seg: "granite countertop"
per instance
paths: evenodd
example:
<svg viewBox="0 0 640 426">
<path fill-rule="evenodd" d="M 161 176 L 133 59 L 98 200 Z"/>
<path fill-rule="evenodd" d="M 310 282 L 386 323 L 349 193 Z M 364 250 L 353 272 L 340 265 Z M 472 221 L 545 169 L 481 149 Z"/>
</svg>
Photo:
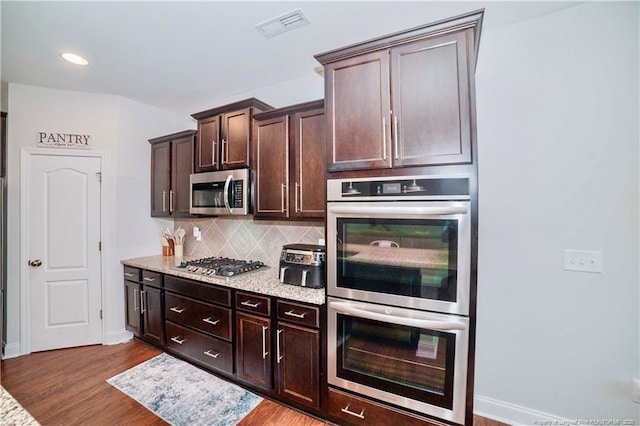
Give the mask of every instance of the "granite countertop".
<svg viewBox="0 0 640 426">
<path fill-rule="evenodd" d="M 124 265 L 130 266 L 194 280 L 230 288 L 252 292 L 285 299 L 317 305 L 325 305 L 325 289 L 315 289 L 281 283 L 278 278 L 278 269 L 270 267 L 265 268 L 231 278 L 216 276 L 202 276 L 175 268 L 182 261 L 194 260 L 188 257 L 178 258 L 171 256 L 152 256 L 127 259 L 120 261 Z"/>
</svg>

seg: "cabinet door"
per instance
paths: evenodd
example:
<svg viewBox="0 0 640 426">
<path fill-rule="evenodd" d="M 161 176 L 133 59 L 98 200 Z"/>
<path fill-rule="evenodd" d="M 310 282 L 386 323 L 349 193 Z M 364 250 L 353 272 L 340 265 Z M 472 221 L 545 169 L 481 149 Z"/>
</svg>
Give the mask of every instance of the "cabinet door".
<svg viewBox="0 0 640 426">
<path fill-rule="evenodd" d="M 249 108 L 223 114 L 223 136 L 221 148 L 221 168 L 226 169 L 240 168 L 249 166 L 249 147 L 250 139 L 251 109 Z"/>
<path fill-rule="evenodd" d="M 151 217 L 170 216 L 169 203 L 169 192 L 171 188 L 171 141 L 151 145 Z"/>
<path fill-rule="evenodd" d="M 237 361 L 237 371 L 238 379 L 249 383 L 265 390 L 270 390 L 272 381 L 270 339 L 271 328 L 269 319 L 243 313 L 236 313 Z"/>
<path fill-rule="evenodd" d="M 189 215 L 190 198 L 190 175 L 193 171 L 194 158 L 193 157 L 194 143 L 193 138 L 191 136 L 172 141 L 171 187 L 170 194 L 170 210 L 172 215 L 177 216 L 185 216 Z"/>
<path fill-rule="evenodd" d="M 135 336 L 142 337 L 141 307 L 141 284 L 129 281 L 125 281 L 125 295 L 126 317 L 126 329 L 132 332 Z"/>
<path fill-rule="evenodd" d="M 196 158 L 195 171 L 198 172 L 212 171 L 218 169 L 218 161 L 220 137 L 220 116 L 214 116 L 209 118 L 203 119 L 198 121 L 198 134 L 196 146 Z"/>
<path fill-rule="evenodd" d="M 319 408 L 319 396 L 320 392 L 319 377 L 319 331 L 286 324 L 279 322 L 277 333 L 277 349 L 276 354 L 278 389 L 279 395 L 289 400 L 314 408 Z"/>
<path fill-rule="evenodd" d="M 255 122 L 254 139 L 255 161 L 255 217 L 287 218 L 289 210 L 288 183 L 289 179 L 288 166 L 288 115 L 268 120 Z"/>
<path fill-rule="evenodd" d="M 394 156 L 394 166 L 408 166 L 457 163 L 467 163 L 471 161 L 471 132 L 467 38 L 468 30 L 401 46 L 391 49 L 391 59 Z"/>
<path fill-rule="evenodd" d="M 162 290 L 148 286 L 143 287 L 142 299 L 143 327 L 143 338 L 147 341 L 155 345 L 160 346 L 164 346 L 163 318 L 162 295 Z"/>
<path fill-rule="evenodd" d="M 295 157 L 293 175 L 291 181 L 290 199 L 293 203 L 291 217 L 300 218 L 324 218 L 326 203 L 326 184 L 325 169 L 326 123 L 323 109 L 294 114 L 294 134 L 291 140 Z"/>
<path fill-rule="evenodd" d="M 325 106 L 328 130 L 327 159 L 328 171 L 334 171 L 391 167 L 390 89 L 388 49 L 328 64 L 325 68 Z"/>
</svg>

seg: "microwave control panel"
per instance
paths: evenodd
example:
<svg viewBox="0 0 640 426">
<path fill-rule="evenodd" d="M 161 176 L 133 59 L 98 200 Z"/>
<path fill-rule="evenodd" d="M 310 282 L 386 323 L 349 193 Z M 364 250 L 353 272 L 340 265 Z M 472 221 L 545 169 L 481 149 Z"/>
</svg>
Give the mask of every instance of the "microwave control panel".
<svg viewBox="0 0 640 426">
<path fill-rule="evenodd" d="M 232 190 L 233 194 L 232 199 L 232 208 L 243 208 L 244 204 L 243 193 L 243 186 L 244 182 L 241 180 L 233 180 L 232 183 Z"/>
</svg>

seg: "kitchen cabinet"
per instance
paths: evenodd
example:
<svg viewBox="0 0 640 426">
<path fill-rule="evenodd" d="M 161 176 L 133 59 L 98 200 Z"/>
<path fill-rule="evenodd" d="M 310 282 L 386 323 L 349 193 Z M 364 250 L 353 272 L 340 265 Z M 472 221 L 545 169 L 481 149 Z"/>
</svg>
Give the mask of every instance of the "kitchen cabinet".
<svg viewBox="0 0 640 426">
<path fill-rule="evenodd" d="M 253 114 L 271 109 L 271 106 L 255 98 L 252 98 L 193 114 L 192 117 L 198 121 L 198 135 L 195 147 L 195 173 L 218 170 L 250 167 L 250 154 L 251 128 Z"/>
<path fill-rule="evenodd" d="M 231 290 L 178 277 L 165 276 L 165 318 L 167 337 L 166 349 L 171 352 L 209 370 L 229 376 L 233 376 L 233 348 L 231 294 Z"/>
<path fill-rule="evenodd" d="M 320 409 L 320 308 L 292 302 L 277 300 L 276 360 L 276 385 L 279 396 L 292 403 L 299 404 L 314 409 Z"/>
<path fill-rule="evenodd" d="M 124 271 L 126 314 L 126 329 L 130 331 L 136 336 L 158 347 L 164 347 L 163 300 L 163 275 L 156 272 L 125 266 Z"/>
<path fill-rule="evenodd" d="M 148 140 L 151 145 L 151 217 L 180 217 L 189 216 L 190 198 L 190 175 L 194 170 L 194 144 L 196 131 L 189 130 Z"/>
<path fill-rule="evenodd" d="M 325 101 L 320 100 L 278 109 L 259 114 L 254 117 L 254 135 L 255 203 L 255 218 L 304 220 L 324 218 L 326 204 L 325 143 L 326 125 L 323 106 Z"/>
<path fill-rule="evenodd" d="M 271 338 L 270 298 L 246 293 L 236 292 L 236 330 L 237 344 L 236 348 L 237 358 L 237 379 L 267 391 L 272 390 L 272 367 Z"/>
<path fill-rule="evenodd" d="M 443 21 L 315 56 L 324 65 L 325 85 L 325 108 L 329 133 L 327 140 L 327 165 L 330 172 L 352 170 L 441 165 L 472 163 L 472 140 L 475 136 L 474 89 L 474 69 L 482 12 L 447 21 Z"/>
</svg>

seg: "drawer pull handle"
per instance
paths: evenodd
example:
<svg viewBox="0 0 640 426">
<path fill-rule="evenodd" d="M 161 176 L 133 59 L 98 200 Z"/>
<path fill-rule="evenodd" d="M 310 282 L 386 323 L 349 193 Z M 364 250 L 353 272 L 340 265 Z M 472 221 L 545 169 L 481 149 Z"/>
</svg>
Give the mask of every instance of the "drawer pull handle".
<svg viewBox="0 0 640 426">
<path fill-rule="evenodd" d="M 210 357 L 217 359 L 220 355 L 220 353 L 219 352 L 215 353 L 212 353 L 211 350 L 208 350 L 204 352 L 204 354 Z"/>
<path fill-rule="evenodd" d="M 124 275 L 128 277 L 133 277 L 136 275 L 134 274 L 129 272 L 125 272 Z"/>
<path fill-rule="evenodd" d="M 285 315 L 290 316 L 295 318 L 304 319 L 306 314 L 307 313 L 298 314 L 296 313 L 292 310 L 285 312 Z"/>
<path fill-rule="evenodd" d="M 210 317 L 202 319 L 204 320 L 202 321 L 212 325 L 217 325 L 220 321 L 220 319 L 212 320 L 211 321 L 211 317 Z"/>
<path fill-rule="evenodd" d="M 262 326 L 262 358 L 265 359 L 269 353 L 267 350 L 266 345 L 267 338 L 266 336 L 266 332 L 268 329 L 268 327 L 266 326 Z"/>
<path fill-rule="evenodd" d="M 177 337 L 172 337 L 171 340 L 176 343 L 182 345 L 185 341 L 186 340 L 185 338 L 181 339 L 180 338 L 179 336 L 175 336 Z"/>
<path fill-rule="evenodd" d="M 144 277 L 143 279 L 144 281 L 148 281 L 152 282 L 155 281 L 155 278 Z"/>
<path fill-rule="evenodd" d="M 364 407 L 359 414 L 349 410 L 349 404 L 347 404 L 347 406 L 341 409 L 342 412 L 353 416 L 362 419 L 364 419 Z"/>
<path fill-rule="evenodd" d="M 185 311 L 186 308 L 180 308 L 176 306 L 177 307 L 171 307 L 170 310 L 179 314 L 180 314 Z"/>
<path fill-rule="evenodd" d="M 242 302 L 241 301 L 241 305 L 253 308 L 257 308 L 260 306 L 261 302 L 252 303 L 251 301 L 247 300 Z"/>
</svg>

